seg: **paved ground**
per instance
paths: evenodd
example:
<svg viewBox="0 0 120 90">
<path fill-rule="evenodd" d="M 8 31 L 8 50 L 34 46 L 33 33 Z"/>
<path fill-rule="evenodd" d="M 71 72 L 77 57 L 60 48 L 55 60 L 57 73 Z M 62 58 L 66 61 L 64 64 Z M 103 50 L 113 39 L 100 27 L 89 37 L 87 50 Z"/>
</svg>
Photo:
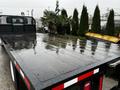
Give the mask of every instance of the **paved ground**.
<svg viewBox="0 0 120 90">
<path fill-rule="evenodd" d="M 6 53 L 2 47 L 0 45 L 0 90 L 15 90 L 11 79 L 9 65 L 9 59 L 7 55 L 6 54 Z M 110 88 L 117 84 L 117 82 L 111 79 L 107 78 L 105 78 L 104 81 L 103 86 L 104 84 L 103 89 L 104 90 L 110 90 Z"/>
<path fill-rule="evenodd" d="M 0 90 L 15 90 L 11 79 L 9 65 L 9 59 L 3 49 L 0 47 Z"/>
</svg>

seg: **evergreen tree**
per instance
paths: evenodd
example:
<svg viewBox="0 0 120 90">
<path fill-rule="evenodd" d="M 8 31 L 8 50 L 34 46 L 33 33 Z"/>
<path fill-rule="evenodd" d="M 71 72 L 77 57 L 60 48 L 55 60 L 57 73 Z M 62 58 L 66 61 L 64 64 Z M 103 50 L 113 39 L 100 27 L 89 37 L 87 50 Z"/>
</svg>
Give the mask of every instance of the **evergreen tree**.
<svg viewBox="0 0 120 90">
<path fill-rule="evenodd" d="M 91 31 L 91 32 L 100 33 L 101 31 L 101 27 L 100 20 L 101 22 L 100 17 L 100 11 L 98 6 L 96 6 L 96 7 L 93 18 L 92 22 Z"/>
<path fill-rule="evenodd" d="M 68 12 L 64 9 L 61 10 L 61 15 L 58 15 L 58 21 L 59 19 L 58 23 L 59 22 L 57 25 L 57 30 L 59 34 L 70 34 L 70 26 L 69 19 L 67 13 Z"/>
<path fill-rule="evenodd" d="M 89 27 L 88 22 L 88 16 L 87 9 L 84 5 L 83 8 L 81 16 L 79 28 L 78 35 L 83 36 L 84 36 L 86 32 L 87 32 Z"/>
<path fill-rule="evenodd" d="M 78 16 L 78 12 L 77 9 L 74 9 L 74 11 L 72 21 L 72 35 L 77 35 L 79 22 Z"/>
<path fill-rule="evenodd" d="M 115 30 L 114 17 L 114 10 L 111 10 L 107 21 L 106 30 L 106 34 L 109 35 L 115 35 Z"/>
<path fill-rule="evenodd" d="M 70 34 L 70 24 L 67 12 L 64 8 L 61 12 L 61 14 L 63 18 L 63 24 L 64 34 Z"/>
<path fill-rule="evenodd" d="M 61 15 L 65 18 L 69 17 L 68 16 L 67 13 L 68 12 L 64 9 L 61 10 Z"/>
</svg>

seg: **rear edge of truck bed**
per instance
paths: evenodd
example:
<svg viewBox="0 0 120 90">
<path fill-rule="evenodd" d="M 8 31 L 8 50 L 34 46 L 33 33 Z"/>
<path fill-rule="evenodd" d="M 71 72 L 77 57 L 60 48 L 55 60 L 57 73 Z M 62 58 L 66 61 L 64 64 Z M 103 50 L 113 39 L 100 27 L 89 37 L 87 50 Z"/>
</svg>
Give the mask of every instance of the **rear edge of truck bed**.
<svg viewBox="0 0 120 90">
<path fill-rule="evenodd" d="M 119 54 L 120 54 L 119 50 L 117 50 L 117 45 L 115 44 L 109 43 L 97 41 L 94 42 L 89 40 L 79 40 L 67 38 L 62 38 L 58 36 L 53 36 L 46 34 L 40 34 L 36 33 L 38 34 L 30 34 L 12 35 L 2 36 L 2 41 L 5 48 L 5 49 L 11 58 L 11 60 L 14 65 L 21 75 L 22 75 L 28 89 L 29 90 L 42 90 L 40 89 L 49 90 L 63 90 L 61 89 L 70 90 L 68 89 L 74 90 L 74 89 L 79 87 L 80 89 L 84 90 L 85 86 L 91 82 L 92 82 L 91 87 L 96 88 L 99 90 L 103 90 L 99 88 L 103 87 L 102 86 L 101 81 L 102 83 L 102 75 L 105 73 L 106 69 L 106 65 L 110 62 L 116 61 L 120 60 L 120 58 Z M 94 78 L 99 80 L 97 81 L 99 82 L 95 82 Z M 108 49 L 109 44 L 111 45 Z M 100 85 L 96 85 L 96 83 L 98 84 Z M 115 50 L 112 49 L 114 48 Z"/>
</svg>

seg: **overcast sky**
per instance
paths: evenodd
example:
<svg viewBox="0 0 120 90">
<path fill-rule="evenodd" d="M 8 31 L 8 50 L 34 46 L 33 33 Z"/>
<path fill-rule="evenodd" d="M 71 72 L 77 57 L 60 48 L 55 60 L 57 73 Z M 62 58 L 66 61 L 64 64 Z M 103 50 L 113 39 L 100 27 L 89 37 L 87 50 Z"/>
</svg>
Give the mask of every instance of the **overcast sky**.
<svg viewBox="0 0 120 90">
<path fill-rule="evenodd" d="M 46 9 L 54 10 L 56 5 L 56 0 L 0 0 L 0 12 L 2 12 L 2 14 L 9 14 L 20 15 L 20 11 L 21 13 L 22 11 L 26 13 L 24 14 L 27 14 L 27 10 L 29 10 L 29 11 L 33 9 L 34 9 L 34 17 L 38 17 L 38 18 L 42 16 L 43 15 L 43 11 Z M 89 14 L 93 15 L 93 12 L 97 4 L 98 5 L 99 5 L 101 12 L 102 15 L 103 13 L 107 12 L 107 8 L 111 9 L 112 8 L 116 11 L 114 12 L 120 13 L 120 0 L 59 0 L 59 4 L 61 9 L 64 8 L 67 10 L 69 15 L 72 15 L 74 8 L 77 8 L 80 14 L 82 9 L 83 4 L 87 6 Z"/>
</svg>

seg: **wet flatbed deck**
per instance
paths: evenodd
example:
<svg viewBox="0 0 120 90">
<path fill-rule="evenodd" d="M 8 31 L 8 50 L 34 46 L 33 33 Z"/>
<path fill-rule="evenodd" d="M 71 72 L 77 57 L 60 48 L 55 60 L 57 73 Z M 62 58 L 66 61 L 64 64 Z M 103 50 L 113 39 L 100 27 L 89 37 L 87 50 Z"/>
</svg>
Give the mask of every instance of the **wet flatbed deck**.
<svg viewBox="0 0 120 90">
<path fill-rule="evenodd" d="M 82 40 L 75 38 L 66 37 L 66 38 L 59 36 L 53 36 L 46 34 L 37 34 L 35 35 L 25 35 L 4 37 L 4 41 L 5 41 L 8 48 L 10 52 L 16 59 L 22 69 L 27 73 L 24 73 L 28 76 L 32 77 L 34 80 L 39 79 L 43 84 L 43 81 L 45 85 L 50 85 L 50 84 L 53 79 L 54 82 L 53 78 L 58 80 L 58 81 L 68 77 L 70 77 L 81 72 L 83 72 L 83 70 L 87 70 L 89 67 L 93 68 L 98 65 L 108 62 L 120 56 L 120 46 L 116 45 L 117 44 L 106 43 L 94 40 L 90 41 L 91 40 Z M 67 75 L 67 76 L 64 75 L 68 74 Z M 43 85 L 42 85 L 43 87 L 45 86 Z M 29 74 L 28 72 L 29 70 Z"/>
<path fill-rule="evenodd" d="M 10 74 L 9 61 L 10 58 L 8 56 L 2 47 L 0 45 L 0 89 L 3 90 L 16 90 L 14 88 Z M 117 85 L 117 81 L 112 80 L 114 79 L 106 78 L 105 76 L 103 86 L 103 90 L 108 90 L 114 86 Z"/>
</svg>

